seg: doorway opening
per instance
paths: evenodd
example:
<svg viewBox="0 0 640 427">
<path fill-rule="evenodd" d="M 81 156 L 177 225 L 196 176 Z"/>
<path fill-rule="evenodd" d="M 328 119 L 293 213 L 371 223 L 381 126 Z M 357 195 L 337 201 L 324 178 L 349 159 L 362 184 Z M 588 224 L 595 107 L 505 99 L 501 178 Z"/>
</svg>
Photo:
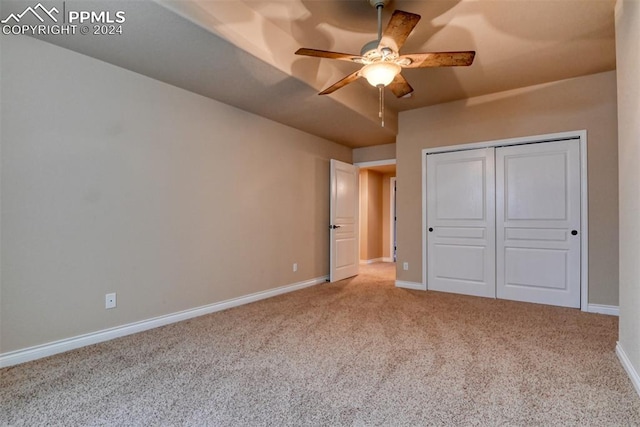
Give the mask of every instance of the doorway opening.
<svg viewBox="0 0 640 427">
<path fill-rule="evenodd" d="M 360 167 L 359 176 L 360 228 L 359 254 L 361 266 L 381 262 L 395 263 L 396 255 L 396 184 L 396 169 L 395 160 L 382 161 L 355 164 Z"/>
</svg>

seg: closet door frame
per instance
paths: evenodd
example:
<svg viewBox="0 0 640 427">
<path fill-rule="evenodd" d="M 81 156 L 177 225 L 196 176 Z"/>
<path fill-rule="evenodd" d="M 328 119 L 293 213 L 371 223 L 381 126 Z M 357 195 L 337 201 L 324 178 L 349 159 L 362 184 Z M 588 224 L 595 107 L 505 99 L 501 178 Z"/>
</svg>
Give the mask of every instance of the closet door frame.
<svg viewBox="0 0 640 427">
<path fill-rule="evenodd" d="M 488 141 L 428 148 L 422 149 L 422 242 L 422 284 L 424 289 L 428 289 L 427 261 L 428 257 L 427 248 L 427 154 L 476 149 L 548 142 L 561 140 L 578 139 L 580 148 L 580 172 L 581 222 L 580 226 L 581 244 L 580 265 L 581 287 L 580 307 L 581 311 L 588 311 L 588 195 L 587 168 L 587 130 L 582 130 L 573 131 Z"/>
</svg>

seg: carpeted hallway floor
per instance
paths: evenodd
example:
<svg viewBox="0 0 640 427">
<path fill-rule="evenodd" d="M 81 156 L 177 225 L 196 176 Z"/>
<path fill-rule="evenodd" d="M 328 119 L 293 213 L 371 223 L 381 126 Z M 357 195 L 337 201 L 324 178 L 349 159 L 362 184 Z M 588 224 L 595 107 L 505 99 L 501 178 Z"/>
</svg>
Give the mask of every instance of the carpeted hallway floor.
<svg viewBox="0 0 640 427">
<path fill-rule="evenodd" d="M 368 265 L 359 276 L 333 284 L 323 284 L 281 296 L 14 367 L 0 370 L 0 425 L 127 425 L 241 426 L 432 425 L 510 425 L 640 426 L 640 400 L 614 353 L 617 336 L 617 318 L 555 307 L 395 288 L 393 264 Z"/>
</svg>

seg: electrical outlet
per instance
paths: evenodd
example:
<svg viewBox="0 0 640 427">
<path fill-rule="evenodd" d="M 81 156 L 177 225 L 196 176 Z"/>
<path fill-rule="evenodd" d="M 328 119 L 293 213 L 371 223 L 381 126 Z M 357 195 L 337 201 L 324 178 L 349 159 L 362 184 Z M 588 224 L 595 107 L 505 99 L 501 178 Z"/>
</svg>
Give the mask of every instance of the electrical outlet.
<svg viewBox="0 0 640 427">
<path fill-rule="evenodd" d="M 407 271 L 409 268 L 409 264 L 408 262 L 404 262 L 403 265 L 403 270 Z"/>
<path fill-rule="evenodd" d="M 298 270 L 298 265 L 297 263 L 293 263 L 293 272 L 297 272 Z"/>
<path fill-rule="evenodd" d="M 111 309 L 116 307 L 116 293 L 110 293 L 105 295 L 105 309 Z"/>
</svg>

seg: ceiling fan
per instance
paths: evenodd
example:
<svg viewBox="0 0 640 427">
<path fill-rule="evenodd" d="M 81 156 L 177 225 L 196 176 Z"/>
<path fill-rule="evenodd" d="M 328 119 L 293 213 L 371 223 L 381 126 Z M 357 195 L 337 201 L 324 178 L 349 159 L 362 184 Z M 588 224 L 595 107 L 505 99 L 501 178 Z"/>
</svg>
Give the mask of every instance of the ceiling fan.
<svg viewBox="0 0 640 427">
<path fill-rule="evenodd" d="M 399 98 L 406 96 L 414 90 L 401 74 L 401 68 L 418 68 L 456 66 L 468 66 L 472 64 L 476 51 L 441 52 L 417 53 L 400 55 L 399 52 L 409 35 L 420 19 L 420 15 L 398 10 L 394 12 L 386 29 L 382 33 L 382 9 L 390 0 L 369 0 L 370 4 L 377 9 L 378 19 L 378 38 L 364 45 L 359 55 L 304 48 L 298 49 L 295 54 L 300 55 L 349 61 L 362 64 L 362 68 L 354 72 L 320 92 L 320 95 L 329 94 L 364 76 L 371 85 L 380 88 L 381 100 L 382 105 L 383 88 L 388 86 L 395 96 Z"/>
</svg>

